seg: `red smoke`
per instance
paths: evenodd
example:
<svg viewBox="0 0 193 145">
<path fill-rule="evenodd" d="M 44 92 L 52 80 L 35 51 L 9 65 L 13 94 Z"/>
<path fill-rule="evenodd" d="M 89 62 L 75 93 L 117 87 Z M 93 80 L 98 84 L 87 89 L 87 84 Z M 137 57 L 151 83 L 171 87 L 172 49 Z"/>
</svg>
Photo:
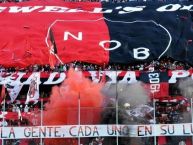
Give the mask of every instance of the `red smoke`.
<svg viewBox="0 0 193 145">
<path fill-rule="evenodd" d="M 88 79 L 83 76 L 81 72 L 74 71 L 73 69 L 70 69 L 67 75 L 67 79 L 58 87 L 58 86 L 53 87 L 52 92 L 50 99 L 50 103 L 46 104 L 46 112 L 45 110 L 43 119 L 44 125 L 66 125 L 79 124 L 78 117 L 78 113 L 79 99 L 80 97 L 80 124 L 95 124 L 99 123 L 100 119 L 101 108 L 103 101 L 103 97 L 101 93 L 101 90 L 103 86 L 103 84 L 97 84 L 92 82 Z M 51 144 L 63 145 L 67 144 L 69 145 L 69 140 L 65 139 L 46 139 L 46 145 Z M 73 141 L 73 145 L 77 144 L 77 143 L 74 139 Z"/>
</svg>

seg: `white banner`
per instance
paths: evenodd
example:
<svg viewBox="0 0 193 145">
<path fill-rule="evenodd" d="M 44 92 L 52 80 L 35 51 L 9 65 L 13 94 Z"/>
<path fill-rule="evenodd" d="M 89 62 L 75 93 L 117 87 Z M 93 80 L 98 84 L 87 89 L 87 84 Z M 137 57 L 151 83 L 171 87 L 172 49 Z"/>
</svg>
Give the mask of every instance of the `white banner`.
<svg viewBox="0 0 193 145">
<path fill-rule="evenodd" d="M 13 102 L 14 102 L 21 90 L 23 86 L 23 84 L 22 83 L 11 81 L 13 82 L 8 82 L 6 85 L 7 92 L 8 92 L 12 103 Z"/>
<path fill-rule="evenodd" d="M 116 79 L 120 83 L 127 83 L 129 84 L 137 82 L 140 76 L 138 71 L 124 71 L 118 70 L 120 71 L 84 71 L 82 72 L 84 76 L 91 78 L 92 81 L 96 83 L 100 82 L 104 74 L 105 74 L 105 76 L 109 78 L 107 82 L 108 83 L 116 83 Z M 31 79 L 33 78 L 34 74 L 35 73 L 30 74 L 30 73 L 19 72 L 13 73 L 8 73 L 4 72 L 6 73 L 0 73 L 0 85 L 2 85 L 10 81 L 10 82 L 14 82 L 19 84 L 30 85 L 31 83 Z M 39 72 L 38 78 L 40 81 L 39 83 L 45 85 L 53 85 L 61 83 L 66 79 L 66 72 L 60 72 L 62 73 L 57 72 L 47 73 L 43 72 Z M 174 70 L 166 72 L 169 74 L 166 76 L 161 76 L 164 77 L 169 77 L 164 80 L 169 83 L 176 83 L 177 79 L 189 77 L 193 79 L 193 72 L 186 70 Z M 151 72 L 151 73 L 148 78 L 147 77 L 149 83 L 154 84 L 159 84 L 161 80 L 160 79 L 160 73 L 165 73 L 163 72 L 155 73 Z M 45 80 L 41 82 L 41 78 Z"/>
<path fill-rule="evenodd" d="M 117 137 L 115 136 L 124 137 L 122 136 L 129 137 L 142 137 L 163 136 L 192 136 L 193 134 L 193 124 L 189 123 L 184 123 L 186 124 L 168 124 L 146 125 L 74 125 L 52 126 L 38 126 L 16 127 L 1 127 L 0 130 L 0 138 L 3 139 L 12 139 L 31 138 L 67 138 L 88 137 Z"/>
</svg>

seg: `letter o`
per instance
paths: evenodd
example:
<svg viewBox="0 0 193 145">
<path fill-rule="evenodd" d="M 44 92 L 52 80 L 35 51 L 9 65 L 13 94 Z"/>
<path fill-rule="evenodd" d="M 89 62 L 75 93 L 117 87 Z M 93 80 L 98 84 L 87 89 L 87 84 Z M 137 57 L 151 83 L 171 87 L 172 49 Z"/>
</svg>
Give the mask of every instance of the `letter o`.
<svg viewBox="0 0 193 145">
<path fill-rule="evenodd" d="M 103 40 L 105 41 L 101 41 L 99 42 L 99 46 L 101 46 L 104 50 L 109 51 L 115 50 L 116 49 L 120 47 L 121 45 L 121 43 L 119 41 L 115 40 L 109 40 L 111 41 L 107 40 Z M 105 43 L 116 43 L 116 46 L 115 46 L 111 48 L 107 48 L 105 47 Z"/>
<path fill-rule="evenodd" d="M 165 5 L 157 9 L 157 11 L 161 12 L 168 11 L 174 11 L 178 10 L 181 6 L 180 4 L 167 4 L 169 5 Z M 166 9 L 169 7 L 171 6 L 171 8 L 170 9 Z"/>
</svg>

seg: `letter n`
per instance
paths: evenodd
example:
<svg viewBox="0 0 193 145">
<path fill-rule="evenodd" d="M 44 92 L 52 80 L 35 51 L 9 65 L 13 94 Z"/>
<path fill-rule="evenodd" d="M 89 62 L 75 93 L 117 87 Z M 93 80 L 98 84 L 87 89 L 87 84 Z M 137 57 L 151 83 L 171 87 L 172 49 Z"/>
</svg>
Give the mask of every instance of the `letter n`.
<svg viewBox="0 0 193 145">
<path fill-rule="evenodd" d="M 78 36 L 76 36 L 69 32 L 64 32 L 64 41 L 68 40 L 69 36 L 70 36 L 79 41 L 83 40 L 82 39 L 82 32 L 78 32 Z"/>
</svg>

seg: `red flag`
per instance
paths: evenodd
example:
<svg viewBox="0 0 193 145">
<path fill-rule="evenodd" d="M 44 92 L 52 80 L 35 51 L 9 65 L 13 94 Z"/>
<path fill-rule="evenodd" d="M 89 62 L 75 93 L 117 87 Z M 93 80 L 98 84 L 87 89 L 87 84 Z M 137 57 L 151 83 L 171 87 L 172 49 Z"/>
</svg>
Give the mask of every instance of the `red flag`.
<svg viewBox="0 0 193 145">
<path fill-rule="evenodd" d="M 49 45 L 48 43 L 49 47 L 50 54 L 49 57 L 49 62 L 51 69 L 54 69 L 55 68 L 56 60 L 57 62 L 56 57 L 57 53 L 57 49 L 55 41 L 54 36 L 52 29 L 50 29 L 49 32 L 49 40 L 48 41 Z"/>
<path fill-rule="evenodd" d="M 145 88 L 150 91 L 149 93 L 151 98 L 157 99 L 169 97 L 169 84 L 167 83 L 162 83 L 164 82 L 157 84 L 145 84 Z"/>
<path fill-rule="evenodd" d="M 1 92 L 0 102 L 2 102 L 5 98 L 6 94 L 6 90 L 5 85 L 2 85 Z"/>
<path fill-rule="evenodd" d="M 106 72 L 104 70 L 103 72 L 101 80 L 101 83 L 106 83 Z"/>
<path fill-rule="evenodd" d="M 52 69 L 56 68 L 55 67 L 56 60 L 54 52 L 53 53 L 52 48 L 50 48 L 49 62 L 51 70 Z M 52 45 L 51 47 L 53 47 Z"/>
</svg>

